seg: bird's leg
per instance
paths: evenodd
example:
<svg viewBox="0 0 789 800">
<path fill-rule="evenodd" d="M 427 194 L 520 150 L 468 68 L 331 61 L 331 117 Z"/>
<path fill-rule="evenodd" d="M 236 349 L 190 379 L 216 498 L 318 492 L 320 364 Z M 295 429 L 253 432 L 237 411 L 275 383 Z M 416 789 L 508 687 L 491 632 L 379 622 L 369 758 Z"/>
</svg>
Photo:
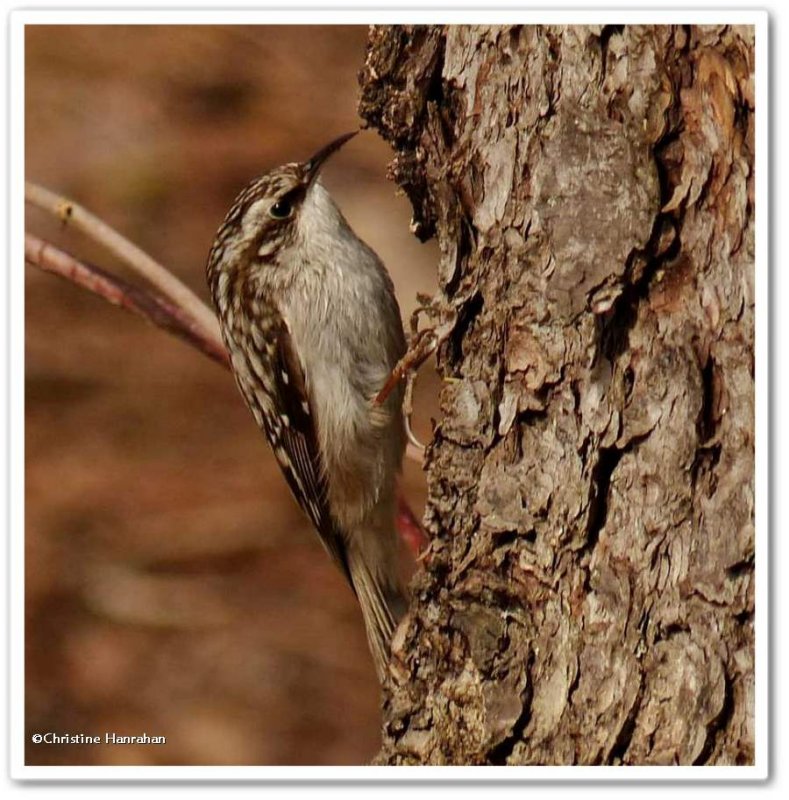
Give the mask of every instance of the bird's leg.
<svg viewBox="0 0 789 800">
<path fill-rule="evenodd" d="M 432 298 L 421 294 L 416 296 L 421 304 L 413 313 L 411 319 L 411 342 L 408 350 L 393 368 L 387 380 L 373 401 L 375 405 L 382 405 L 402 378 L 414 374 L 433 352 L 434 353 L 450 334 L 454 328 L 457 320 L 457 313 L 451 308 L 447 310 L 445 297 L 439 295 Z M 438 323 L 419 331 L 419 318 L 421 314 L 441 321 Z M 410 394 L 407 386 L 406 393 Z"/>
<path fill-rule="evenodd" d="M 413 411 L 413 394 L 419 368 L 439 347 L 447 338 L 455 327 L 457 315 L 453 310 L 449 314 L 444 310 L 446 306 L 444 298 L 438 297 L 432 298 L 421 295 L 418 298 L 421 303 L 411 317 L 411 344 L 408 350 L 395 366 L 383 386 L 372 402 L 376 405 L 383 404 L 399 382 L 405 378 L 406 382 L 402 410 L 407 437 L 410 444 L 417 452 L 420 459 L 424 454 L 425 447 L 414 435 L 411 424 L 411 418 Z M 420 314 L 439 319 L 440 323 L 419 331 L 419 318 Z"/>
</svg>

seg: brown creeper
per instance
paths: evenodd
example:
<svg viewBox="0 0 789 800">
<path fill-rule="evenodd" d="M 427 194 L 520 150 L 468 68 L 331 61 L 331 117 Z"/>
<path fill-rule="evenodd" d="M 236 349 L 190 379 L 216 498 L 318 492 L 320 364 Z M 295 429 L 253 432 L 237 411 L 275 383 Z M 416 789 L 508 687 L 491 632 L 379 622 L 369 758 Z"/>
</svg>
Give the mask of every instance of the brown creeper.
<svg viewBox="0 0 789 800">
<path fill-rule="evenodd" d="M 355 134 L 349 133 L 331 142 L 304 163 L 288 163 L 251 182 L 238 196 L 219 229 L 208 258 L 207 278 L 238 387 L 258 424 L 264 430 L 292 492 L 313 523 L 325 547 L 357 595 L 379 678 L 384 678 L 393 628 L 406 607 L 398 575 L 395 482 L 405 447 L 401 388 L 397 388 L 381 406 L 372 402 L 406 348 L 402 323 L 391 280 L 378 256 L 355 235 L 317 176 L 324 161 Z"/>
</svg>

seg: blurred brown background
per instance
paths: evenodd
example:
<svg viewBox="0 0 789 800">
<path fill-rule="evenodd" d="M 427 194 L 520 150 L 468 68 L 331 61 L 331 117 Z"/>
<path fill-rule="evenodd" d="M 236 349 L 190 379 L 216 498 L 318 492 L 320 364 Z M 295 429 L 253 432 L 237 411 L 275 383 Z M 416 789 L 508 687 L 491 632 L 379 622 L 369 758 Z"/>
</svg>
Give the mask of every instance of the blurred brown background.
<svg viewBox="0 0 789 800">
<path fill-rule="evenodd" d="M 26 268 L 26 691 L 28 732 L 163 735 L 166 746 L 28 746 L 28 764 L 364 764 L 377 751 L 379 736 L 378 690 L 356 603 L 293 500 L 228 373 L 185 345 L 61 280 Z M 26 37 L 26 176 L 82 203 L 167 265 L 207 301 L 203 267 L 214 233 L 235 195 L 253 176 L 277 164 L 305 158 L 333 137 L 356 127 L 357 73 L 364 59 L 365 27 L 62 27 L 28 26 Z M 409 235 L 410 206 L 383 177 L 390 152 L 372 131 L 354 139 L 327 167 L 323 178 L 357 232 L 377 250 L 391 271 L 406 319 L 419 291 L 432 291 L 436 252 Z M 30 209 L 26 223 L 30 230 L 103 267 L 118 265 L 81 236 Z M 416 430 L 426 439 L 435 386 L 427 368 L 420 385 Z M 419 517 L 425 501 L 420 465 L 406 463 L 404 489 Z"/>
</svg>

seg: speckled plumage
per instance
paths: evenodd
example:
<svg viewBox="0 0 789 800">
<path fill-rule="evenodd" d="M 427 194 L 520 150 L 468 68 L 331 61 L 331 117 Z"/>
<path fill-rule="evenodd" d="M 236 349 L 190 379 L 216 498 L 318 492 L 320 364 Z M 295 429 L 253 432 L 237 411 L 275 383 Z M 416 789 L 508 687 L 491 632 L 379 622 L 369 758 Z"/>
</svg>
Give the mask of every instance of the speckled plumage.
<svg viewBox="0 0 789 800">
<path fill-rule="evenodd" d="M 390 277 L 375 253 L 356 236 L 316 176 L 322 162 L 349 137 L 341 137 L 306 162 L 285 165 L 251 182 L 237 197 L 218 232 L 208 259 L 207 276 L 237 384 L 258 425 L 264 430 L 291 489 L 359 598 L 379 678 L 383 678 L 390 639 L 396 621 L 405 608 L 397 573 L 397 538 L 395 530 L 395 479 L 400 468 L 405 442 L 401 413 L 402 393 L 398 388 L 381 407 L 371 402 L 406 349 L 401 320 Z M 293 212 L 283 219 L 272 216 L 283 204 Z"/>
</svg>

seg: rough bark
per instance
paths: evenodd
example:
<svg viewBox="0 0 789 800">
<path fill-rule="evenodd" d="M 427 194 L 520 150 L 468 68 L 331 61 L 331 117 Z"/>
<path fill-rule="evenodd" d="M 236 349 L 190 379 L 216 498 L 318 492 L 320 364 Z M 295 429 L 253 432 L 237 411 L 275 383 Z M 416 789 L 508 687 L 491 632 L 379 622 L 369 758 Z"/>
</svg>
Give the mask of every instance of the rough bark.
<svg viewBox="0 0 789 800">
<path fill-rule="evenodd" d="M 751 764 L 754 750 L 754 363 L 754 32 L 750 27 L 479 27 L 372 27 L 362 81 L 361 113 L 398 151 L 390 172 L 412 199 L 416 235 L 437 237 L 441 252 L 435 310 L 454 327 L 439 351 L 443 408 L 427 455 L 429 551 L 415 583 L 412 610 L 393 643 L 393 676 L 385 695 L 385 733 L 379 763 L 552 764 Z"/>
</svg>

